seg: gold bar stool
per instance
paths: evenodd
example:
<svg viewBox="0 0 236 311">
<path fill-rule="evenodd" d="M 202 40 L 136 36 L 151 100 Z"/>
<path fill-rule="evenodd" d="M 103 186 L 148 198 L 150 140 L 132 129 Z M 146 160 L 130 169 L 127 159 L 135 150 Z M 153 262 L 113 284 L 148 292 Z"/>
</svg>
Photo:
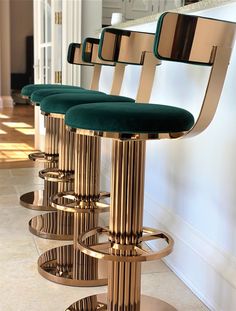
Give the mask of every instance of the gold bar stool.
<svg viewBox="0 0 236 311">
<path fill-rule="evenodd" d="M 44 120 L 45 128 L 45 152 L 29 153 L 29 159 L 33 161 L 45 163 L 44 164 L 45 169 L 53 169 L 57 167 L 58 159 L 59 133 L 60 123 L 58 119 L 48 118 L 45 116 Z M 70 92 L 75 92 L 86 91 L 82 88 L 77 86 L 50 84 L 29 84 L 22 88 L 21 93 L 22 97 L 30 99 L 31 103 L 38 107 L 43 97 L 54 94 Z M 44 190 L 38 190 L 23 194 L 20 198 L 21 205 L 29 209 L 38 210 L 50 211 L 54 210 L 49 203 L 50 196 L 58 192 L 58 185 L 57 183 L 44 180 Z M 88 65 L 93 65 L 88 63 L 84 63 L 81 58 L 81 45 L 73 43 L 69 46 L 67 59 L 69 63 L 73 64 Z M 93 80 L 96 82 L 98 77 L 96 68 Z"/>
<path fill-rule="evenodd" d="M 68 285 L 85 286 L 102 285 L 101 280 L 96 280 L 96 275 L 100 275 L 100 269 L 97 268 L 97 260 L 93 261 L 76 249 L 75 245 L 78 238 L 87 228 L 95 228 L 98 224 L 98 213 L 107 211 L 108 207 L 103 198 L 107 197 L 107 193 L 100 192 L 99 182 L 100 178 L 100 139 L 89 138 L 84 139 L 81 135 L 76 135 L 75 150 L 75 191 L 72 193 L 65 192 L 59 193 L 52 198 L 52 205 L 59 210 L 67 212 L 74 212 L 74 244 L 56 248 L 48 251 L 41 255 L 38 261 L 39 272 L 48 279 L 63 284 Z M 132 64 L 143 65 L 141 79 L 144 80 L 147 73 L 147 68 L 153 65 L 146 78 L 150 79 L 150 75 L 154 76 L 156 65 L 160 63 L 151 53 L 154 42 L 154 34 L 136 33 L 134 37 L 130 31 L 131 36 L 127 42 L 127 31 L 125 31 L 122 39 L 121 50 L 125 39 L 125 45 L 130 48 L 137 49 L 135 58 L 127 54 L 125 57 L 125 63 L 132 59 Z M 117 92 L 121 86 L 122 76 L 120 70 L 124 66 L 122 63 L 116 65 L 117 70 L 113 82 L 112 93 Z M 57 108 L 51 103 L 53 96 L 46 98 L 40 105 L 46 111 Z M 112 105 L 116 98 L 122 102 L 126 98 L 113 96 L 107 96 L 105 101 Z M 55 102 L 60 105 L 60 101 L 63 101 L 62 95 L 58 96 L 54 96 Z M 64 102 L 70 105 L 71 98 L 65 98 Z M 86 274 L 86 272 L 94 271 L 95 275 L 93 278 L 91 274 Z M 58 273 L 63 270 L 63 267 L 67 267 L 66 273 Z M 102 282 L 106 284 L 107 280 L 105 277 Z M 95 243 L 95 239 L 91 239 L 91 243 Z M 151 89 L 149 84 L 147 90 Z M 135 45 L 133 39 L 136 38 Z M 77 270 L 77 275 L 73 272 Z M 102 101 L 102 97 L 98 98 Z M 108 42 L 111 49 L 110 42 Z"/>
<path fill-rule="evenodd" d="M 78 139 L 76 136 L 75 145 L 75 163 L 76 167 L 75 174 L 75 191 L 71 192 L 63 192 L 56 195 L 56 204 L 60 204 L 61 210 L 56 213 L 68 219 L 68 212 L 74 212 L 74 244 L 77 240 L 79 235 L 84 232 L 89 228 L 94 228 L 97 224 L 98 218 L 97 209 L 90 213 L 91 209 L 101 207 L 103 211 L 107 211 L 108 205 L 104 202 L 98 202 L 109 194 L 105 193 L 101 193 L 99 188 L 100 172 L 100 140 Z M 104 263 L 98 265 L 97 261 L 83 254 L 72 245 L 66 245 L 48 251 L 41 255 L 38 261 L 38 268 L 41 275 L 50 280 L 64 285 L 83 286 L 94 286 L 105 285 L 107 282 L 107 272 L 104 268 Z M 44 113 L 62 119 L 69 108 L 73 106 L 101 101 L 101 102 L 128 101 L 133 104 L 134 100 L 126 97 L 112 95 L 98 94 L 94 95 L 82 94 L 79 97 L 74 94 L 61 94 L 47 97 L 41 102 L 41 108 Z M 115 68 L 112 90 L 112 93 L 120 90 L 124 65 Z M 84 52 L 88 53 L 86 46 L 91 40 L 86 40 L 85 44 Z M 82 214 L 76 211 L 83 207 Z M 33 220 L 37 223 L 37 216 Z M 85 203 L 81 205 L 81 199 Z M 78 150 L 80 150 L 80 155 L 78 155 Z"/>
<path fill-rule="evenodd" d="M 70 306 L 66 311 L 98 310 L 119 311 L 129 310 L 138 311 L 148 310 L 169 311 L 177 310 L 163 301 L 150 297 L 141 295 L 141 262 L 162 258 L 171 253 L 173 246 L 173 241 L 169 234 L 161 231 L 143 227 L 144 176 L 145 156 L 145 141 L 149 139 L 178 139 L 194 136 L 204 131 L 213 119 L 220 97 L 228 66 L 235 36 L 236 27 L 235 23 L 176 13 L 164 13 L 158 21 L 154 49 L 155 56 L 160 60 L 183 62 L 189 64 L 207 65 L 211 67 L 211 71 L 200 113 L 196 121 L 190 112 L 180 108 L 162 105 L 147 104 L 138 100 L 136 105 L 130 105 L 126 103 L 98 103 L 71 108 L 66 114 L 65 121 L 67 126 L 75 129 L 78 135 L 86 135 L 92 139 L 104 137 L 113 139 L 111 206 L 109 228 L 95 228 L 84 233 L 78 238 L 78 247 L 82 252 L 95 258 L 109 261 L 109 268 L 108 291 L 107 295 L 95 295 L 80 300 Z M 154 253 L 145 247 L 145 242 L 161 238 L 166 242 L 166 246 L 158 252 Z M 102 33 L 102 39 L 106 36 L 110 37 L 110 42 L 118 40 L 116 34 L 109 29 Z M 103 233 L 107 235 L 109 241 L 93 243 L 93 239 L 98 240 L 97 235 Z M 114 54 L 105 49 L 101 51 L 101 56 L 106 59 L 114 58 Z"/>
<path fill-rule="evenodd" d="M 106 101 L 107 95 L 101 92 L 93 91 L 80 90 L 80 92 L 68 90 L 59 92 L 54 90 L 40 90 L 32 93 L 32 98 L 38 102 L 43 103 L 43 99 L 47 97 L 46 103 L 48 103 L 45 110 L 41 108 L 42 113 L 49 119 L 58 120 L 60 125 L 59 140 L 59 157 L 58 168 L 48 168 L 40 172 L 41 178 L 44 178 L 46 183 L 58 183 L 57 192 L 74 192 L 74 134 L 65 130 L 64 121 L 64 115 L 67 109 L 75 105 L 86 102 L 101 101 Z M 29 223 L 29 228 L 32 233 L 40 237 L 59 240 L 69 240 L 73 239 L 73 215 L 69 213 L 57 212 L 53 212 L 37 216 L 31 219 Z M 86 61 L 96 66 L 100 69 L 101 65 L 114 65 L 113 63 L 100 61 L 97 57 L 99 39 L 87 38 L 84 43 L 84 57 Z M 124 65 L 115 67 L 112 92 L 119 91 L 124 71 Z M 78 60 L 78 47 L 73 44 L 73 49 L 71 49 L 76 57 L 73 55 L 73 62 L 82 63 L 81 50 Z M 98 87 L 99 77 L 100 70 L 95 70 L 94 78 L 92 82 L 92 88 Z M 114 97 L 113 100 L 123 101 L 130 100 L 126 97 Z M 66 202 L 61 198 L 60 202 Z M 59 96 L 55 95 L 57 92 Z"/>
</svg>

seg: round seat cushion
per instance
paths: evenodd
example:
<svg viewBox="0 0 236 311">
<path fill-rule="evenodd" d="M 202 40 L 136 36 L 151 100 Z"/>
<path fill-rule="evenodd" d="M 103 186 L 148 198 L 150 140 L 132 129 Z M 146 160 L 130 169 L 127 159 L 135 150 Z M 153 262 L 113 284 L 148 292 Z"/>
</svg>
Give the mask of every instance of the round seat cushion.
<svg viewBox="0 0 236 311">
<path fill-rule="evenodd" d="M 130 98 L 126 97 L 120 96 L 109 95 L 101 93 L 96 93 L 81 92 L 76 94 L 75 93 L 61 94 L 48 96 L 41 101 L 40 106 L 41 110 L 46 113 L 48 113 L 65 114 L 69 108 L 79 105 L 97 102 L 111 102 L 109 103 L 116 102 L 127 102 L 127 104 L 134 103 L 134 100 Z"/>
<path fill-rule="evenodd" d="M 140 103 L 131 105 L 125 102 L 108 102 L 104 103 L 95 103 L 92 105 L 85 105 L 73 107 L 66 113 L 65 120 L 66 125 L 75 128 L 106 132 L 114 132 L 131 134 L 140 133 L 147 133 L 154 134 L 161 133 L 180 132 L 189 130 L 194 125 L 194 118 L 191 113 L 183 109 L 175 107 L 155 104 L 146 104 Z"/>
<path fill-rule="evenodd" d="M 81 87 L 75 86 L 64 85 L 56 84 L 29 84 L 25 86 L 21 89 L 21 95 L 23 96 L 30 97 L 33 92 L 38 90 L 45 89 L 54 89 L 56 88 L 61 89 L 65 88 L 78 89 L 82 89 Z"/>
<path fill-rule="evenodd" d="M 31 96 L 31 101 L 36 104 L 40 104 L 43 99 L 48 96 L 59 94 L 78 93 L 84 93 L 84 92 L 92 94 L 106 94 L 98 91 L 89 90 L 78 88 L 60 88 L 62 89 L 54 88 L 56 89 L 52 88 L 49 89 L 41 89 L 33 92 Z"/>
</svg>

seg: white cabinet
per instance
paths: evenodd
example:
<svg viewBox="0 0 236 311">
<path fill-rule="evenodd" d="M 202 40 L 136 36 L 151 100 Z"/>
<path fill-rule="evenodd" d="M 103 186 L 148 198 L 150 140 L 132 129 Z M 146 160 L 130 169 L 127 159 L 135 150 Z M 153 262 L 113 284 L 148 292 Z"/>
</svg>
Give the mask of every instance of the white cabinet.
<svg viewBox="0 0 236 311">
<path fill-rule="evenodd" d="M 110 25 L 112 13 L 114 12 L 118 13 L 122 13 L 124 16 L 125 6 L 125 1 L 123 0 L 103 0 L 102 5 L 102 24 L 105 25 Z"/>
<path fill-rule="evenodd" d="M 123 15 L 124 21 L 131 20 L 139 18 L 172 9 L 177 8 L 184 5 L 185 0 L 103 0 L 102 5 L 103 3 L 103 25 L 110 25 L 112 13 L 122 13 Z"/>
<path fill-rule="evenodd" d="M 150 15 L 152 14 L 153 2 L 152 0 L 127 0 L 125 4 L 125 19 L 129 20 L 130 19 L 135 19 Z"/>
</svg>

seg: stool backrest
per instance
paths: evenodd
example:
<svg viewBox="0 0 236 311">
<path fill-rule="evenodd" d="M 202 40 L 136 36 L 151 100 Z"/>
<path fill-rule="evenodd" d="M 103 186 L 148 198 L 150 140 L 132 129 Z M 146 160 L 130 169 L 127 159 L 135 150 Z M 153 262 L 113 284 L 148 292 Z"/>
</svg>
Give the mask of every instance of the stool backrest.
<svg viewBox="0 0 236 311">
<path fill-rule="evenodd" d="M 102 31 L 99 48 L 99 57 L 103 60 L 114 62 L 132 64 L 137 65 L 141 65 L 143 64 L 145 52 L 152 52 L 154 43 L 155 35 L 151 33 L 137 32 L 135 31 L 123 30 L 112 28 L 107 28 Z"/>
<path fill-rule="evenodd" d="M 82 59 L 82 44 L 78 43 L 71 43 L 68 48 L 67 59 L 68 63 L 78 65 L 84 65 L 93 66 L 93 64 L 92 63 L 84 62 Z"/>
<path fill-rule="evenodd" d="M 163 14 L 158 21 L 154 49 L 154 55 L 161 60 L 165 60 L 195 64 L 212 66 L 204 98 L 199 115 L 193 127 L 185 136 L 194 136 L 206 129 L 211 122 L 215 114 L 219 101 L 226 75 L 235 38 L 236 28 L 236 23 L 190 15 L 186 15 L 169 12 Z"/>
<path fill-rule="evenodd" d="M 89 37 L 85 39 L 82 46 L 82 61 L 86 63 L 89 63 L 103 65 L 113 66 L 116 64 L 113 62 L 105 61 L 101 60 L 98 56 L 98 52 L 100 39 L 92 38 Z"/>
</svg>

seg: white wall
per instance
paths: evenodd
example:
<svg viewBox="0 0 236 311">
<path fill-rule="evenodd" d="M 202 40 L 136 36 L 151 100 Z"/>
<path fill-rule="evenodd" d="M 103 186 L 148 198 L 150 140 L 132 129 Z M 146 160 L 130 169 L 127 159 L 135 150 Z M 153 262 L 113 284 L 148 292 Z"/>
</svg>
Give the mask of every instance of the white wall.
<svg viewBox="0 0 236 311">
<path fill-rule="evenodd" d="M 82 0 L 82 19 L 81 23 L 82 31 L 82 43 L 84 38 L 89 37 L 97 37 L 98 31 L 101 29 L 102 25 L 102 1 L 100 0 Z M 92 68 L 87 66 L 85 67 L 81 66 L 81 86 L 85 88 L 90 88 L 92 73 Z"/>
<path fill-rule="evenodd" d="M 26 36 L 33 36 L 33 0 L 10 0 L 10 7 L 11 29 L 11 73 L 26 73 Z"/>
<path fill-rule="evenodd" d="M 145 188 L 145 225 L 167 230 L 175 238 L 175 248 L 173 253 L 164 260 L 176 273 L 208 306 L 211 310 L 224 311 L 236 311 L 236 193 L 235 189 L 236 181 L 236 124 L 235 120 L 236 112 L 235 90 L 236 72 L 236 50 L 234 49 L 218 111 L 211 125 L 203 134 L 191 139 L 175 141 L 151 141 L 147 143 L 146 175 Z M 157 70 L 151 102 L 178 106 L 187 108 L 196 116 L 204 93 L 209 71 L 208 67 L 191 66 L 164 62 Z M 200 15 L 236 21 L 236 2 L 232 1 L 230 5 L 195 13 Z M 110 167 L 111 141 L 103 139 L 102 178 L 103 189 L 110 190 Z M 135 87 L 139 68 L 128 68 L 122 91 L 123 95 L 135 96 L 136 91 Z M 155 31 L 155 22 L 135 28 L 145 31 Z M 102 90 L 108 89 L 106 85 L 102 84 Z M 155 248 L 156 244 L 151 245 Z"/>
</svg>

